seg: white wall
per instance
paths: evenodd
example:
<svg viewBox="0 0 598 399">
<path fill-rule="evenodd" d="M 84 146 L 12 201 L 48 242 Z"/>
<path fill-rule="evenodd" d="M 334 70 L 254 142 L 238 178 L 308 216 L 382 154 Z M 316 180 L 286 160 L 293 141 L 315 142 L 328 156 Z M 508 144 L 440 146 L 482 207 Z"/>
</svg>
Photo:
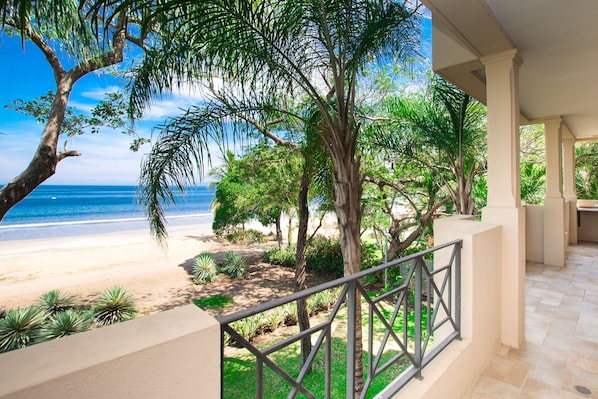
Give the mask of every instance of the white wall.
<svg viewBox="0 0 598 399">
<path fill-rule="evenodd" d="M 501 327 L 500 288 L 501 274 L 501 226 L 477 222 L 457 216 L 434 221 L 435 241 L 437 245 L 456 239 L 463 239 L 462 258 L 462 341 L 454 342 L 423 370 L 423 381 L 414 380 L 396 395 L 396 398 L 420 398 L 439 399 L 460 398 L 475 381 L 499 346 Z"/>
<path fill-rule="evenodd" d="M 44 343 L 0 355 L 0 399 L 17 399 L 40 398 L 49 399 L 142 398 L 146 399 L 183 398 L 220 398 L 220 327 L 217 321 L 195 306 L 190 305 Z"/>
<path fill-rule="evenodd" d="M 526 260 L 540 263 L 544 262 L 544 205 L 525 205 L 526 213 Z"/>
</svg>

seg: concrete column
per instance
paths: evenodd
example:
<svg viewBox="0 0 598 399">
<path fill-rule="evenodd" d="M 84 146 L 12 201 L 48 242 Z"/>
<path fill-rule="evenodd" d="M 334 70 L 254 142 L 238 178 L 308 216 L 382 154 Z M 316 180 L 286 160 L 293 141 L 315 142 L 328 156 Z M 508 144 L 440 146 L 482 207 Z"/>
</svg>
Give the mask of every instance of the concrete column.
<svg viewBox="0 0 598 399">
<path fill-rule="evenodd" d="M 577 244 L 578 239 L 577 236 L 577 201 L 575 175 L 575 140 L 574 138 L 566 126 L 564 126 L 563 137 L 563 169 L 564 191 L 564 197 L 566 205 L 566 212 L 565 216 L 568 227 L 568 244 Z"/>
<path fill-rule="evenodd" d="M 565 202 L 562 193 L 562 118 L 555 118 L 544 121 L 545 131 L 546 184 L 546 193 L 544 201 L 544 264 L 554 266 L 563 267 L 565 263 L 566 237 L 565 232 Z"/>
<path fill-rule="evenodd" d="M 515 49 L 505 52 L 482 58 L 486 75 L 488 136 L 488 206 L 482 210 L 482 221 L 502 226 L 501 259 L 501 342 L 517 349 L 524 343 L 525 335 L 524 323 L 525 319 L 525 211 L 520 202 L 519 165 L 520 150 L 519 131 L 519 85 L 518 70 L 520 61 Z"/>
</svg>

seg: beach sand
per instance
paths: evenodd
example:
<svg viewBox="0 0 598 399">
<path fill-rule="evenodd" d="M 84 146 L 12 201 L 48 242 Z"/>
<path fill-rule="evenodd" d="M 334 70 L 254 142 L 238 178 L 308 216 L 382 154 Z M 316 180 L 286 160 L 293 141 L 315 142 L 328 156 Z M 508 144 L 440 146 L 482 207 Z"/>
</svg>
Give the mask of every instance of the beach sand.
<svg viewBox="0 0 598 399">
<path fill-rule="evenodd" d="M 278 296 L 292 292 L 293 270 L 268 266 L 267 270 L 259 265 L 264 249 L 277 245 L 272 241 L 262 244 L 248 246 L 233 245 L 212 235 L 210 224 L 176 226 L 169 229 L 168 250 L 163 249 L 150 236 L 148 231 L 133 231 L 95 235 L 34 240 L 0 242 L 0 308 L 8 309 L 33 304 L 41 294 L 53 289 L 60 289 L 86 302 L 92 302 L 101 291 L 115 285 L 120 285 L 133 295 L 140 312 L 146 314 L 189 303 L 192 299 L 214 294 L 234 295 L 236 305 L 228 308 L 226 313 Z M 199 285 L 192 284 L 191 277 L 194 257 L 206 250 L 222 260 L 226 251 L 237 251 L 251 261 L 250 276 L 235 281 L 221 274 L 213 284 Z M 262 279 L 259 283 L 248 281 Z"/>
</svg>

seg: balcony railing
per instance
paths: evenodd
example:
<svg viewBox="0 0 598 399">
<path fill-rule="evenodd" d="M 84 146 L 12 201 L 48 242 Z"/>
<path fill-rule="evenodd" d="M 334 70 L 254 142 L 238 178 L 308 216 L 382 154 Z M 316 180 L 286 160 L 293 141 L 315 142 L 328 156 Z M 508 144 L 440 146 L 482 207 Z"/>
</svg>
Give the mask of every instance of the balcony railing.
<svg viewBox="0 0 598 399">
<path fill-rule="evenodd" d="M 224 342 L 227 334 L 238 344 L 247 349 L 256 359 L 255 398 L 264 398 L 264 367 L 268 367 L 288 384 L 288 397 L 293 398 L 298 395 L 310 398 L 331 397 L 331 376 L 333 323 L 346 323 L 346 334 L 342 337 L 346 344 L 346 398 L 355 398 L 355 355 L 356 325 L 362 323 L 363 340 L 367 357 L 364 361 L 364 387 L 359 397 L 365 398 L 373 383 L 382 373 L 395 371 L 398 364 L 406 365 L 376 397 L 391 398 L 413 378 L 422 378 L 422 369 L 455 339 L 460 339 L 460 251 L 462 242 L 457 240 L 410 256 L 392 261 L 356 274 L 332 281 L 220 318 L 224 362 Z M 255 344 L 236 331 L 232 323 L 334 288 L 341 290 L 338 298 L 326 316 L 317 318 L 315 326 L 266 346 Z M 308 336 L 314 345 L 305 363 L 298 372 L 292 375 L 277 364 L 272 355 Z M 394 286 L 386 289 L 373 288 L 363 283 L 384 272 L 401 275 Z M 320 373 L 324 381 L 324 393 L 313 393 L 303 384 L 309 372 Z M 314 361 L 318 355 L 324 358 L 316 368 Z M 430 259 L 436 257 L 433 268 Z M 447 260 L 441 263 L 440 258 Z"/>
</svg>

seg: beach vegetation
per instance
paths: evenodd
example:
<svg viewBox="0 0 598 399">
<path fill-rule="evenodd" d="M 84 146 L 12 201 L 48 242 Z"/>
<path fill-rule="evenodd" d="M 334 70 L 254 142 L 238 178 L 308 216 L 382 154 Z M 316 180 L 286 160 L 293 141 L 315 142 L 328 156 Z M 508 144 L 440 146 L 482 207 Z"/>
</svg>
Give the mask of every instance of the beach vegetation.
<svg viewBox="0 0 598 399">
<path fill-rule="evenodd" d="M 226 240 L 234 244 L 246 243 L 250 244 L 254 244 L 261 243 L 265 242 L 265 238 L 264 233 L 258 230 L 252 229 L 239 229 L 231 232 L 225 235 Z"/>
<path fill-rule="evenodd" d="M 49 317 L 63 311 L 74 308 L 76 304 L 74 298 L 69 295 L 61 290 L 52 290 L 43 294 L 42 294 L 38 300 L 37 306 L 43 310 Z"/>
<path fill-rule="evenodd" d="M 406 64 L 416 55 L 419 44 L 419 4 L 400 1 L 345 0 L 321 1 L 317 0 L 272 2 L 267 0 L 226 2 L 194 2 L 177 0 L 156 5 L 148 1 L 148 16 L 155 15 L 162 36 L 156 38 L 156 51 L 149 51 L 131 77 L 131 105 L 140 112 L 153 100 L 183 82 L 206 87 L 206 100 L 158 127 L 159 134 L 143 164 L 140 179 L 141 199 L 156 237 L 164 238 L 166 234 L 163 206 L 172 202 L 173 192 L 193 183 L 196 177 L 202 174 L 214 141 L 222 143 L 228 138 L 265 138 L 280 146 L 290 142 L 288 126 L 308 127 L 316 133 L 331 161 L 334 191 L 334 205 L 339 222 L 341 247 L 346 275 L 359 272 L 361 268 L 361 233 L 363 180 L 358 142 L 362 128 L 370 122 L 361 112 L 361 103 L 370 100 L 359 86 L 365 67 L 372 62 Z M 308 104 L 313 111 L 309 117 L 297 111 L 299 104 Z M 361 347 L 358 343 L 356 352 L 357 374 L 361 375 Z M 360 391 L 363 381 L 358 377 L 356 392 Z M 120 4 L 127 5 L 139 0 L 125 0 Z M 362 342 L 358 331 L 357 341 Z"/>
<path fill-rule="evenodd" d="M 234 278 L 239 277 L 245 276 L 248 272 L 249 266 L 245 258 L 238 254 L 233 252 L 227 252 L 225 255 L 225 259 L 224 263 L 220 267 L 220 271 Z"/>
<path fill-rule="evenodd" d="M 89 311 L 84 311 L 73 309 L 66 309 L 66 310 L 55 313 L 46 320 L 41 330 L 41 335 L 45 341 L 46 340 L 55 339 L 89 330 L 93 324 L 93 314 Z"/>
<path fill-rule="evenodd" d="M 137 312 L 133 298 L 120 286 L 114 286 L 102 292 L 93 309 L 93 316 L 95 321 L 101 325 L 109 325 L 134 318 Z"/>
<path fill-rule="evenodd" d="M 46 316 L 45 312 L 41 309 L 31 306 L 29 307 L 22 307 L 8 310 L 4 318 L 0 319 L 0 352 L 5 352 L 25 347 L 43 341 L 42 330 L 42 326 Z"/>
<path fill-rule="evenodd" d="M 204 252 L 197 256 L 194 261 L 193 272 L 193 281 L 195 284 L 206 283 L 212 281 L 216 277 L 218 272 L 216 260 L 212 254 Z"/>
</svg>

